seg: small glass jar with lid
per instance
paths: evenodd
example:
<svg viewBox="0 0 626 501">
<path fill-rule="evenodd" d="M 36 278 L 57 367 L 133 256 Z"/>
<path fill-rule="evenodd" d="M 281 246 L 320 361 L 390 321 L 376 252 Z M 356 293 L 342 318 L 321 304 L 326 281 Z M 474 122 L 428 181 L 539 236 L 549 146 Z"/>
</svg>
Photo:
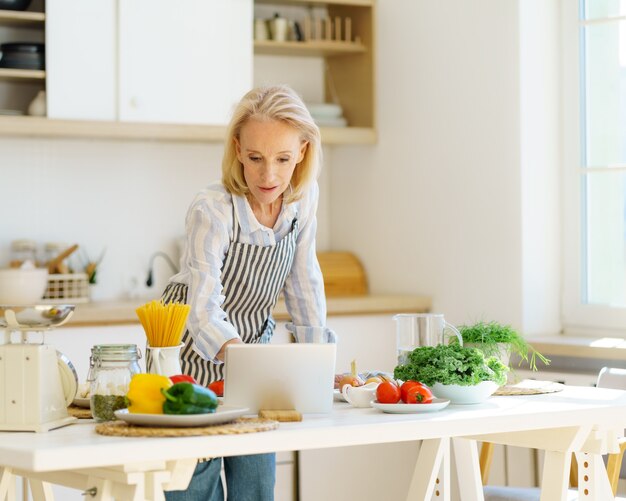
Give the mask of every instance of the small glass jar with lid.
<svg viewBox="0 0 626 501">
<path fill-rule="evenodd" d="M 97 422 L 115 420 L 114 411 L 127 407 L 126 396 L 132 376 L 141 372 L 138 361 L 142 356 L 136 344 L 104 344 L 92 346 L 89 371 L 87 379 L 90 384 L 90 406 L 93 417 Z"/>
<path fill-rule="evenodd" d="M 19 239 L 11 242 L 11 265 L 17 267 L 23 266 L 25 263 L 30 262 L 32 266 L 36 266 L 36 255 L 37 245 L 35 241 L 27 239 Z"/>
</svg>

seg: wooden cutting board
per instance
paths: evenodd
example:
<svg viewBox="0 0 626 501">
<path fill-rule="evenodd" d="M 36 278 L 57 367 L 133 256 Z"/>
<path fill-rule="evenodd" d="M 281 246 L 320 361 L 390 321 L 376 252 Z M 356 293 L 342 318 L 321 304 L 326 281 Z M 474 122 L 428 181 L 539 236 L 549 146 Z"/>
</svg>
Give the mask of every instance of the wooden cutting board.
<svg viewBox="0 0 626 501">
<path fill-rule="evenodd" d="M 358 296 L 367 295 L 368 291 L 365 271 L 360 261 L 354 254 L 347 252 L 334 251 L 332 252 L 318 252 L 317 255 L 323 276 L 325 288 L 326 297 L 353 296 Z"/>
</svg>

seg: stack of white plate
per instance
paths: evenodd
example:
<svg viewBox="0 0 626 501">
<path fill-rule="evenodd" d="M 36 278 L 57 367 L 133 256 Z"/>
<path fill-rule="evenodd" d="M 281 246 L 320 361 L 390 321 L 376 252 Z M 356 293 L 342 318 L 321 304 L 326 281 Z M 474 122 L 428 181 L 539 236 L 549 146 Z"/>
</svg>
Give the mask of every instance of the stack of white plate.
<svg viewBox="0 0 626 501">
<path fill-rule="evenodd" d="M 325 127 L 347 127 L 347 121 L 343 116 L 343 111 L 341 105 L 330 103 L 309 103 L 307 106 L 314 120 L 318 126 Z"/>
</svg>

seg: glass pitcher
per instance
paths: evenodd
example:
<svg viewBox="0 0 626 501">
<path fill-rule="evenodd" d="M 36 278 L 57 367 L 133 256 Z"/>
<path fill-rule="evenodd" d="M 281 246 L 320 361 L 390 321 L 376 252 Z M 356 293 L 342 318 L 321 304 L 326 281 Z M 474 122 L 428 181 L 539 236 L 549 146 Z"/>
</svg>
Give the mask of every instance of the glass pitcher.
<svg viewBox="0 0 626 501">
<path fill-rule="evenodd" d="M 416 347 L 425 346 L 435 346 L 445 342 L 446 336 L 455 334 L 461 346 L 463 345 L 462 337 L 458 329 L 454 326 L 446 322 L 443 314 L 437 314 L 425 313 L 423 314 L 397 314 L 393 318 L 396 322 L 397 346 L 397 361 L 398 365 L 405 365 L 408 361 L 408 356 Z"/>
</svg>

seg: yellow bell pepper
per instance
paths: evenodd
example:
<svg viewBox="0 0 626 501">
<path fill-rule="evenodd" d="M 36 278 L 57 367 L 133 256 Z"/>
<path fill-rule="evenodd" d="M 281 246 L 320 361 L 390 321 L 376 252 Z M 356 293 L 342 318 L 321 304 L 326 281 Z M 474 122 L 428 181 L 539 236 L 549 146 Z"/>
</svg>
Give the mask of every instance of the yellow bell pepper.
<svg viewBox="0 0 626 501">
<path fill-rule="evenodd" d="M 132 377 L 129 385 L 129 389 L 126 396 L 129 402 L 128 409 L 129 413 L 163 414 L 163 404 L 166 398 L 162 393 L 160 389 L 167 389 L 173 384 L 168 377 L 156 374 L 137 374 Z"/>
</svg>

